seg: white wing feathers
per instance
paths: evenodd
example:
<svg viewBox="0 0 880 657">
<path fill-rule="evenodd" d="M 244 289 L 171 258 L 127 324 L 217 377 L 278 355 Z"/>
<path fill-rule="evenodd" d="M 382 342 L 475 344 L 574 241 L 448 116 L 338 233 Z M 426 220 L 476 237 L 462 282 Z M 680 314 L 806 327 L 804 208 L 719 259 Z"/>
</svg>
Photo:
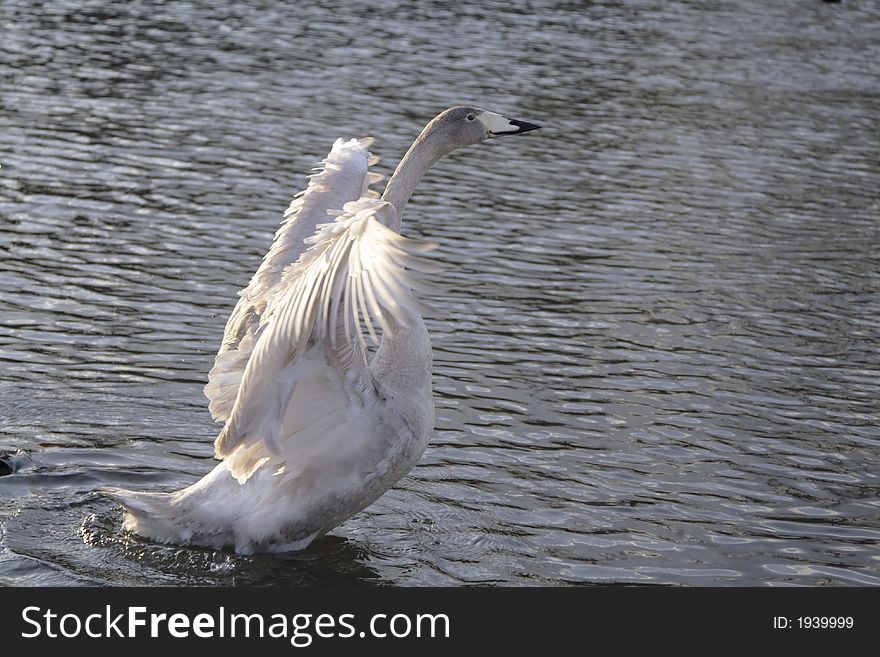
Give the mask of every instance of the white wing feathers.
<svg viewBox="0 0 880 657">
<path fill-rule="evenodd" d="M 319 227 L 320 231 L 306 240 L 312 247 L 285 273 L 284 282 L 287 288 L 272 312 L 279 316 L 273 321 L 292 330 L 298 335 L 304 335 L 313 329 L 315 339 L 329 338 L 334 347 L 337 339 L 339 314 L 343 317 L 345 338 L 349 341 L 356 335 L 363 346 L 364 340 L 360 329 L 361 319 L 374 343 L 379 343 L 372 320 L 377 320 L 389 335 L 394 331 L 386 320 L 386 314 L 405 327 L 411 327 L 414 318 L 420 316 L 421 306 L 410 291 L 423 286 L 412 271 L 434 272 L 434 264 L 415 255 L 433 249 L 436 245 L 403 237 L 386 226 L 395 220 L 396 211 L 390 203 L 375 199 L 363 199 L 348 204 L 337 220 Z"/>
<path fill-rule="evenodd" d="M 332 349 L 340 338 L 350 343 L 357 339 L 363 346 L 362 321 L 374 342 L 378 340 L 375 329 L 377 322 L 385 332 L 392 332 L 395 326 L 411 327 L 422 309 L 411 290 L 422 286 L 414 272 L 434 272 L 434 266 L 417 255 L 435 246 L 406 238 L 386 227 L 394 222 L 396 211 L 391 204 L 374 198 L 364 198 L 347 204 L 336 220 L 319 226 L 317 232 L 305 241 L 311 246 L 284 273 L 278 291 L 271 298 L 262 317 L 250 357 L 245 368 L 232 410 L 215 443 L 217 457 L 226 458 L 237 448 L 260 443 L 271 453 L 276 453 L 284 415 L 299 378 L 298 368 L 314 366 L 316 358 L 300 359 L 306 351 L 322 344 Z M 327 368 L 332 364 L 320 358 Z"/>
<path fill-rule="evenodd" d="M 378 161 L 367 150 L 373 139 L 347 140 L 338 139 L 319 168 L 319 172 L 311 175 L 307 190 L 296 196 L 284 214 L 284 219 L 267 254 L 247 287 L 240 292 L 240 298 L 226 325 L 225 334 L 204 392 L 210 401 L 210 411 L 216 421 L 225 421 L 231 412 L 237 395 L 241 379 L 254 347 L 261 320 L 269 303 L 281 288 L 280 283 L 285 269 L 297 260 L 307 247 L 305 240 L 315 233 L 317 226 L 329 221 L 328 211 L 338 211 L 347 203 L 365 196 L 376 196 L 367 186 L 382 178 L 377 174 L 368 173 L 368 166 Z"/>
</svg>

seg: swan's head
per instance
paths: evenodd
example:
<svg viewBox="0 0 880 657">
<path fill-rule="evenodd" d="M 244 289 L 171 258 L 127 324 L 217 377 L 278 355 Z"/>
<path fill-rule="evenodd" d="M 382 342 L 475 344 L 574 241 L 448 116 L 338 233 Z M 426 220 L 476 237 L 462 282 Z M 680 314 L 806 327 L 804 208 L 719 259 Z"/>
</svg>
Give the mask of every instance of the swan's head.
<svg viewBox="0 0 880 657">
<path fill-rule="evenodd" d="M 518 134 L 537 129 L 542 127 L 536 124 L 509 118 L 504 116 L 481 108 L 468 106 L 457 106 L 448 109 L 439 115 L 427 126 L 426 130 L 441 134 L 446 145 L 447 152 L 460 147 L 478 143 L 497 136 Z"/>
</svg>

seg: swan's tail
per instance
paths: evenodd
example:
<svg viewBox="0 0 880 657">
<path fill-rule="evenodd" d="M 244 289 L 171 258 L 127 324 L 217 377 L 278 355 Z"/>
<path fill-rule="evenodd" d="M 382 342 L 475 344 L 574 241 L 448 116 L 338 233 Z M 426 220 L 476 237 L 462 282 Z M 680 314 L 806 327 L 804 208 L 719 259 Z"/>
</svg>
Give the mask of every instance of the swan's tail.
<svg viewBox="0 0 880 657">
<path fill-rule="evenodd" d="M 126 512 L 123 523 L 123 529 L 163 543 L 172 543 L 187 542 L 191 536 L 173 520 L 174 516 L 172 505 L 173 493 L 155 492 L 139 492 L 118 488 L 101 488 L 101 492 L 111 497 L 124 506 Z"/>
</svg>

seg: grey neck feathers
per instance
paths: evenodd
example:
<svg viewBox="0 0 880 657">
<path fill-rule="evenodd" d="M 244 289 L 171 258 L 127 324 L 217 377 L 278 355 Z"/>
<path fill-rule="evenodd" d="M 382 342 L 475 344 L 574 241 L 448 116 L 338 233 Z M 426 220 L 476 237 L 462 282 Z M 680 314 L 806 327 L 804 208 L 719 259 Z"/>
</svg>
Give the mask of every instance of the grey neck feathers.
<svg viewBox="0 0 880 657">
<path fill-rule="evenodd" d="M 435 162 L 454 148 L 445 137 L 445 132 L 433 121 L 422 132 L 408 150 L 398 165 L 389 181 L 383 194 L 382 199 L 392 204 L 396 210 L 396 225 L 390 226 L 394 231 L 399 231 L 403 213 L 407 203 L 418 183 L 424 174 Z"/>
</svg>

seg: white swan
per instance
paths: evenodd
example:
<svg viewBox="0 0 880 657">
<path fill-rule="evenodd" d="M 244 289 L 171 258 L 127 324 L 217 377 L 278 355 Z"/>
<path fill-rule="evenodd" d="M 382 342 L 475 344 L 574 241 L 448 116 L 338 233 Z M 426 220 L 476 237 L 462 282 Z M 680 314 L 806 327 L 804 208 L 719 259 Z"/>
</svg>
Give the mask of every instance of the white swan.
<svg viewBox="0 0 880 657">
<path fill-rule="evenodd" d="M 523 133 L 540 127 L 474 107 L 458 106 L 444 111 L 428 124 L 398 165 L 381 198 L 367 187 L 380 177 L 367 171 L 372 161 L 368 140 L 336 140 L 319 173 L 312 175 L 307 189 L 293 200 L 270 249 L 232 312 L 205 391 L 215 420 L 225 423 L 215 442 L 215 453 L 222 461 L 200 481 L 175 493 L 154 493 L 105 489 L 126 507 L 124 528 L 160 542 L 232 548 L 241 553 L 299 550 L 372 503 L 413 467 L 426 447 L 435 420 L 431 384 L 432 355 L 428 334 L 411 290 L 419 286 L 415 273 L 430 268 L 417 255 L 431 246 L 398 235 L 404 208 L 420 178 L 433 163 L 454 149 L 500 135 Z M 361 326 L 376 340 L 375 324 L 382 327 L 382 338 L 369 361 Z"/>
</svg>

